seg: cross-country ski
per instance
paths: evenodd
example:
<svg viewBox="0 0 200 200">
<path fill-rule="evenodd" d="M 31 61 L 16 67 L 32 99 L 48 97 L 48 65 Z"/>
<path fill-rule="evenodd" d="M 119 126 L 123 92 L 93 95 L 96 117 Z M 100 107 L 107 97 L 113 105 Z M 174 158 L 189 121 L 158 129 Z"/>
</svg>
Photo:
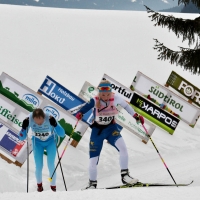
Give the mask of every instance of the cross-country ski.
<svg viewBox="0 0 200 200">
<path fill-rule="evenodd" d="M 193 182 L 192 180 L 190 183 L 186 184 L 182 183 L 174 184 L 156 183 L 145 183 L 139 182 L 135 184 L 126 184 L 117 186 L 102 188 L 97 188 L 100 189 L 113 189 L 128 188 L 144 187 L 161 187 L 176 186 L 176 187 L 183 186 L 188 186 L 192 184 Z"/>
</svg>

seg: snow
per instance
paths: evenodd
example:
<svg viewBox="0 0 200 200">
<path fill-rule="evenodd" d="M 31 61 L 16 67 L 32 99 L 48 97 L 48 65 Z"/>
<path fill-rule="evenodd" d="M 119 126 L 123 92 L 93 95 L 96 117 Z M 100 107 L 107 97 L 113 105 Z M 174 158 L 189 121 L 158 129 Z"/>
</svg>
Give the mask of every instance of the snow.
<svg viewBox="0 0 200 200">
<path fill-rule="evenodd" d="M 78 94 L 85 80 L 97 86 L 104 72 L 124 85 L 129 87 L 137 71 L 141 71 L 163 85 L 173 69 L 196 86 L 200 86 L 199 76 L 195 75 L 167 62 L 157 60 L 157 52 L 153 49 L 154 43 L 153 38 L 157 38 L 171 49 L 177 50 L 179 46 L 187 47 L 187 43 L 177 39 L 175 35 L 160 27 L 154 27 L 146 12 L 114 11 L 81 10 L 44 8 L 0 5 L 0 25 L 1 29 L 0 46 L 0 72 L 4 72 L 36 91 L 40 86 L 47 74 L 75 93 Z M 88 183 L 88 144 L 91 131 L 89 127 L 76 149 L 69 145 L 61 161 L 68 190 L 66 193 L 60 169 L 57 169 L 57 192 L 53 193 L 49 187 L 47 162 L 44 156 L 43 182 L 45 191 L 41 193 L 36 192 L 36 182 L 34 172 L 34 162 L 32 153 L 30 157 L 30 171 L 29 194 L 26 193 L 26 186 L 27 162 L 20 168 L 6 162 L 0 158 L 0 195 L 2 200 L 14 199 L 20 200 L 41 198 L 39 200 L 60 199 L 78 200 L 83 199 L 91 200 L 106 199 L 145 199 L 154 200 L 158 199 L 167 200 L 187 199 L 198 200 L 200 193 L 200 120 L 193 129 L 183 122 L 179 124 L 173 136 L 157 127 L 153 134 L 152 139 L 177 183 L 187 183 L 194 179 L 193 185 L 186 187 L 138 188 L 130 189 L 81 191 Z M 123 129 L 122 134 L 127 146 L 129 155 L 129 167 L 131 175 L 143 182 L 174 183 L 150 140 L 147 144 L 142 143 L 140 139 L 127 130 Z M 102 151 L 98 168 L 98 188 L 121 184 L 118 152 L 105 141 Z M 174 14 L 174 16 L 193 19 L 199 15 L 192 14 Z M 59 149 L 59 153 L 63 152 L 64 142 Z"/>
</svg>

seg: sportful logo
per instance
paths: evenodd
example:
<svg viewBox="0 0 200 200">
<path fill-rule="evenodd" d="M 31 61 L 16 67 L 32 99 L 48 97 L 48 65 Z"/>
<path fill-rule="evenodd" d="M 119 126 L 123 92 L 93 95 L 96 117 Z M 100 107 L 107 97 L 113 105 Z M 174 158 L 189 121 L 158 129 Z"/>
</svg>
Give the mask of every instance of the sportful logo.
<svg viewBox="0 0 200 200">
<path fill-rule="evenodd" d="M 130 99 L 132 95 L 132 93 L 127 92 L 126 89 L 125 89 L 120 86 L 118 86 L 113 83 L 111 83 L 111 85 L 112 89 L 119 93 L 120 94 L 121 94 L 127 98 Z M 104 80 L 106 80 L 106 78 L 101 79 Z"/>
<path fill-rule="evenodd" d="M 184 81 L 182 81 L 179 86 L 178 89 L 178 90 L 182 90 L 182 88 L 184 93 L 187 97 L 191 97 L 191 99 L 197 98 L 196 99 L 195 101 L 197 101 L 195 102 L 199 104 L 200 102 L 200 92 L 196 90 L 190 85 Z"/>
<path fill-rule="evenodd" d="M 50 106 L 47 106 L 43 108 L 43 111 L 48 112 L 57 120 L 59 120 L 60 116 L 59 112 L 54 108 Z"/>
<path fill-rule="evenodd" d="M 8 110 L 9 109 L 3 108 L 1 105 L 0 107 L 0 115 L 1 115 L 9 120 L 20 127 L 22 127 L 22 122 L 18 121 L 20 120 L 16 118 L 16 115 L 11 115 L 10 113 L 12 112 Z"/>
<path fill-rule="evenodd" d="M 39 99 L 35 96 L 32 94 L 24 94 L 22 98 L 22 100 L 28 104 L 30 104 L 34 106 L 35 108 L 39 106 Z"/>
<path fill-rule="evenodd" d="M 40 86 L 40 90 L 41 90 L 48 96 L 49 96 L 59 103 L 62 104 L 63 104 L 65 100 L 66 99 L 59 96 L 59 95 L 54 92 L 53 91 L 56 86 L 56 83 L 51 80 L 47 78 L 46 78 L 41 87 Z M 58 91 L 60 93 L 72 101 L 74 101 L 74 99 L 69 93 L 65 91 L 61 88 L 59 88 Z"/>
</svg>

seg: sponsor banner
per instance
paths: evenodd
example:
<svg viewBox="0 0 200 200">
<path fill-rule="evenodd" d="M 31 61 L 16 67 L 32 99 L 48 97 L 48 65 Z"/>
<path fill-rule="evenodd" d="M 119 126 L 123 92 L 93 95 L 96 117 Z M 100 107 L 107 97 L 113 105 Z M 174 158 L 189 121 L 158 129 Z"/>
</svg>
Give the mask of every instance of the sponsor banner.
<svg viewBox="0 0 200 200">
<path fill-rule="evenodd" d="M 160 108 L 154 103 L 150 101 L 144 97 L 134 92 L 133 96 L 131 100 L 130 104 L 135 110 L 135 111 L 154 123 L 165 130 L 171 134 L 173 134 L 173 133 L 177 126 L 180 120 L 174 116 L 169 113 L 164 111 Z"/>
<path fill-rule="evenodd" d="M 102 78 L 102 80 L 107 80 L 111 83 L 112 89 L 112 90 L 114 93 L 118 93 L 122 98 L 128 102 L 130 102 L 131 99 L 133 95 L 133 92 L 128 88 L 124 86 L 112 78 L 110 77 L 106 74 L 104 74 Z"/>
<path fill-rule="evenodd" d="M 149 137 L 147 136 L 145 131 L 141 124 L 137 124 L 136 121 L 125 109 L 118 105 L 117 108 L 119 112 L 117 116 L 116 117 L 116 122 L 136 135 L 147 143 L 149 139 Z M 149 135 L 151 136 L 153 133 L 156 127 L 156 126 L 151 123 L 145 119 L 145 121 L 144 126 L 145 126 L 147 130 Z"/>
<path fill-rule="evenodd" d="M 1 82 L 0 89 L 1 96 L 0 106 L 1 110 L 0 111 L 0 117 L 6 118 L 10 125 L 18 129 L 16 130 L 21 130 L 22 122 L 26 116 L 13 113 L 17 105 L 21 106 L 28 111 L 30 111 L 26 113 L 33 112 L 34 108 L 39 107 L 48 112 L 53 116 L 54 116 L 59 123 L 64 128 L 66 135 L 70 136 L 74 126 L 76 124 L 77 120 L 73 115 L 59 106 L 54 103 L 46 98 L 38 94 L 32 90 L 8 75 L 4 73 L 0 77 L 0 84 Z M 79 121 L 75 131 L 73 134 L 72 138 L 78 142 L 79 142 L 82 137 L 87 129 L 89 125 L 83 122 L 84 121 Z M 28 93 L 30 98 L 25 98 Z M 63 139 L 59 138 L 60 144 Z"/>
<path fill-rule="evenodd" d="M 200 89 L 195 86 L 185 79 L 178 74 L 176 72 L 172 71 L 166 83 L 166 84 L 170 86 L 191 101 L 191 102 L 200 107 Z"/>
<path fill-rule="evenodd" d="M 135 91 L 142 95 L 154 103 L 164 111 L 171 113 L 171 114 L 188 124 L 192 127 L 194 127 L 200 115 L 200 109 L 193 105 L 189 103 L 182 98 L 177 95 L 169 90 L 165 87 L 159 84 L 145 75 L 140 72 L 137 72 L 137 74 L 130 88 Z"/>
<path fill-rule="evenodd" d="M 66 110 L 68 110 L 73 114 L 77 113 L 84 104 L 85 106 L 85 101 L 84 101 L 76 95 L 66 88 L 64 87 L 49 76 L 46 76 L 45 80 L 44 81 L 40 87 L 38 91 Z M 93 115 L 92 110 L 90 110 L 84 115 L 82 120 L 90 125 L 92 124 L 93 119 Z"/>
<path fill-rule="evenodd" d="M 97 88 L 90 84 L 89 82 L 85 81 L 84 85 L 82 86 L 81 90 L 78 95 L 79 97 L 83 99 L 83 100 L 87 102 L 91 100 L 90 99 L 98 95 L 98 91 Z"/>
<path fill-rule="evenodd" d="M 119 112 L 117 116 L 115 118 L 117 123 L 124 127 L 139 137 L 146 142 L 148 142 L 149 138 L 150 137 L 147 137 L 145 132 L 143 128 L 140 124 L 137 124 L 135 119 L 123 108 L 119 105 L 118 104 L 117 108 Z M 98 89 L 94 87 L 94 86 L 87 82 L 85 82 L 79 94 L 79 98 L 80 97 L 86 101 L 88 101 L 92 98 L 98 94 Z M 147 120 L 145 120 L 145 127 L 147 128 L 149 135 L 152 135 L 153 131 L 155 130 L 156 126 L 151 123 Z M 131 92 L 132 94 L 132 91 Z"/>
<path fill-rule="evenodd" d="M 8 124 L 14 128 L 18 131 L 20 131 L 22 127 L 23 120 L 29 115 L 29 111 L 26 110 L 15 103 L 8 99 L 4 96 L 1 93 L 0 95 L 0 119 L 1 119 Z"/>
<path fill-rule="evenodd" d="M 10 160 L 15 160 L 22 164 L 26 161 L 27 157 L 27 141 L 21 141 L 19 140 L 18 131 L 12 127 L 7 123 L 0 119 L 0 148 L 4 155 L 5 156 Z M 32 151 L 32 144 L 30 138 L 29 139 L 29 153 L 33 152 Z"/>
</svg>

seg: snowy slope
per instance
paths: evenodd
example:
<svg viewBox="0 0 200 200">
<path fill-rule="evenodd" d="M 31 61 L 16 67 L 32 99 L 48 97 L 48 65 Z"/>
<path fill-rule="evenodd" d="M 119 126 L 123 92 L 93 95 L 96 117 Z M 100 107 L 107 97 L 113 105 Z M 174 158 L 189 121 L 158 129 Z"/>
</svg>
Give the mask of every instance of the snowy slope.
<svg viewBox="0 0 200 200">
<path fill-rule="evenodd" d="M 143 12 L 72 10 L 0 5 L 0 25 L 1 29 L 0 46 L 0 73 L 4 71 L 24 84 L 37 91 L 47 74 L 78 95 L 85 80 L 97 86 L 104 72 L 128 87 L 138 70 L 160 83 L 164 84 L 172 70 L 174 70 L 197 86 L 200 85 L 199 76 L 190 74 L 179 67 L 173 66 L 166 62 L 157 61 L 157 54 L 152 48 L 154 44 L 153 38 L 157 38 L 171 48 L 176 50 L 178 46 L 188 46 L 179 39 L 164 29 L 154 27 L 147 14 Z M 32 199 L 40 197 L 40 200 L 56 199 L 128 199 L 132 198 L 139 199 L 199 199 L 200 181 L 200 120 L 193 129 L 181 121 L 174 134 L 170 135 L 158 127 L 153 134 L 152 138 L 177 183 L 195 181 L 192 185 L 186 188 L 144 188 L 113 190 L 77 191 L 86 186 L 88 179 L 88 144 L 91 130 L 89 128 L 77 148 L 68 147 L 62 160 L 62 164 L 67 185 L 69 192 L 65 192 L 60 169 L 57 170 L 57 188 L 58 192 L 54 194 L 50 191 L 48 179 L 48 168 L 44 160 L 43 181 L 45 191 L 39 195 L 36 191 L 36 184 L 34 172 L 34 162 L 32 154 L 30 158 L 30 181 L 29 194 L 26 194 L 26 162 L 21 169 L 0 159 L 0 192 L 1 199 L 5 200 L 13 198 L 22 200 L 28 198 Z M 124 129 L 122 134 L 127 145 L 129 156 L 129 168 L 132 176 L 138 177 L 140 181 L 147 182 L 174 183 L 150 141 L 146 145 L 136 136 Z M 98 168 L 98 188 L 120 184 L 118 153 L 105 141 Z M 198 15 L 175 14 L 177 16 L 187 18 L 194 18 Z M 58 151 L 62 152 L 64 145 L 63 143 Z"/>
</svg>

